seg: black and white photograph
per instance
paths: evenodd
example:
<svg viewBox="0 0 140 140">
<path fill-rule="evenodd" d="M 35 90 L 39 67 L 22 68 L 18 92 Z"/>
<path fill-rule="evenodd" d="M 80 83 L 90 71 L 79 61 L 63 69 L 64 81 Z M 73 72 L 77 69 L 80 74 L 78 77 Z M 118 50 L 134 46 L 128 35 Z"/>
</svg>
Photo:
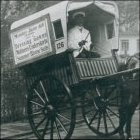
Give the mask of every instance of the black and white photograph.
<svg viewBox="0 0 140 140">
<path fill-rule="evenodd" d="M 140 58 L 139 31 L 139 0 L 61 0 L 1 0 L 1 65 L 1 119 L 0 139 L 49 139 L 110 139 L 133 140 L 140 139 L 140 122 L 139 117 L 140 111 L 139 80 L 139 73 L 140 67 L 139 62 Z"/>
</svg>

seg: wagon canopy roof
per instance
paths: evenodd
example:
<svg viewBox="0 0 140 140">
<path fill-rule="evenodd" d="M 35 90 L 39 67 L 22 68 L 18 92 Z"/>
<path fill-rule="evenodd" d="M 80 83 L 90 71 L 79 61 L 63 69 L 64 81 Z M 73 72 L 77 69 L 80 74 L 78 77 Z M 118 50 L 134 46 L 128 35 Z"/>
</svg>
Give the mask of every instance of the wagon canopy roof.
<svg viewBox="0 0 140 140">
<path fill-rule="evenodd" d="M 63 15 L 63 13 L 68 12 L 74 11 L 82 8 L 86 8 L 86 7 L 91 5 L 96 6 L 103 11 L 108 13 L 116 17 L 116 18 L 120 17 L 118 15 L 118 9 L 115 3 L 114 2 L 106 1 L 96 1 L 92 0 L 94 1 L 89 0 L 89 1 L 82 2 L 74 1 L 63 1 L 50 7 L 46 8 L 45 9 L 31 15 L 19 20 L 14 22 L 11 26 L 11 29 L 13 29 L 23 25 L 24 24 L 28 23 L 29 22 L 46 14 L 49 13 L 51 14 L 52 12 L 52 17 L 50 18 L 56 18 L 57 16 L 57 14 L 61 14 L 62 17 Z M 60 11 L 61 8 L 61 13 Z"/>
<path fill-rule="evenodd" d="M 91 0 L 93 1 L 90 0 L 89 1 L 83 2 L 77 2 L 79 1 L 76 2 L 72 1 L 68 3 L 67 13 L 68 12 L 76 10 L 83 8 L 84 8 L 90 5 L 94 5 L 101 9 L 102 10 L 113 15 L 117 18 L 119 17 L 118 8 L 115 2 L 105 1 L 97 1 Z"/>
</svg>

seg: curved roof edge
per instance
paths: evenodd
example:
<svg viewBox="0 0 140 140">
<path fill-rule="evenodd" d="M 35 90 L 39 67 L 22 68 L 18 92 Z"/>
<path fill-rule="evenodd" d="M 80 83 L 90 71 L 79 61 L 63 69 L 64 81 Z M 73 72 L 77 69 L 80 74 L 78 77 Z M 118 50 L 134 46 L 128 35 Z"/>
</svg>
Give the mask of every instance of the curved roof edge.
<svg viewBox="0 0 140 140">
<path fill-rule="evenodd" d="M 95 5 L 102 10 L 109 13 L 114 15 L 115 16 L 117 17 L 115 18 L 119 18 L 118 8 L 116 3 L 111 1 L 97 1 L 91 0 L 89 1 L 81 1 L 83 2 L 79 1 L 71 1 L 68 3 L 68 7 L 67 9 L 68 13 L 70 11 L 77 10 L 81 8 L 87 7 L 89 5 L 93 4 Z"/>
</svg>

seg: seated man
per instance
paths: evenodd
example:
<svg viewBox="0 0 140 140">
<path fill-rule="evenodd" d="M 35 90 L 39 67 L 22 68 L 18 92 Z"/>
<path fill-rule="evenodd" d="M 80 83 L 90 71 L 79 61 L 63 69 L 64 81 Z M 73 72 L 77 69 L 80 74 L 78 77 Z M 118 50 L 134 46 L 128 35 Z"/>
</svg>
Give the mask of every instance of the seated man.
<svg viewBox="0 0 140 140">
<path fill-rule="evenodd" d="M 68 33 L 68 44 L 69 50 L 72 50 L 73 52 L 74 57 L 80 57 L 84 58 L 93 57 L 100 57 L 100 55 L 94 52 L 90 52 L 91 48 L 91 39 L 90 32 L 86 29 L 84 28 L 83 23 L 84 25 L 84 21 L 85 13 L 83 12 L 77 12 L 73 14 L 73 18 L 75 22 L 75 26 L 71 29 L 70 30 Z"/>
</svg>

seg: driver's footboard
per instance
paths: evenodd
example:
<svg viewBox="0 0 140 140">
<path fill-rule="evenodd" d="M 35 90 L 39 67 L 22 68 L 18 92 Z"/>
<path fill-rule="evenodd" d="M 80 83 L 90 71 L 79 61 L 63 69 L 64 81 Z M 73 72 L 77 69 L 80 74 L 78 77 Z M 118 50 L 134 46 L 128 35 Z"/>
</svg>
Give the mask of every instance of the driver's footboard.
<svg viewBox="0 0 140 140">
<path fill-rule="evenodd" d="M 77 69 L 80 79 L 84 79 L 97 77 L 101 77 L 103 76 L 117 73 L 117 67 L 114 59 L 112 58 L 91 58 L 87 59 L 83 58 L 76 58 L 75 61 L 76 61 L 76 65 Z"/>
</svg>

